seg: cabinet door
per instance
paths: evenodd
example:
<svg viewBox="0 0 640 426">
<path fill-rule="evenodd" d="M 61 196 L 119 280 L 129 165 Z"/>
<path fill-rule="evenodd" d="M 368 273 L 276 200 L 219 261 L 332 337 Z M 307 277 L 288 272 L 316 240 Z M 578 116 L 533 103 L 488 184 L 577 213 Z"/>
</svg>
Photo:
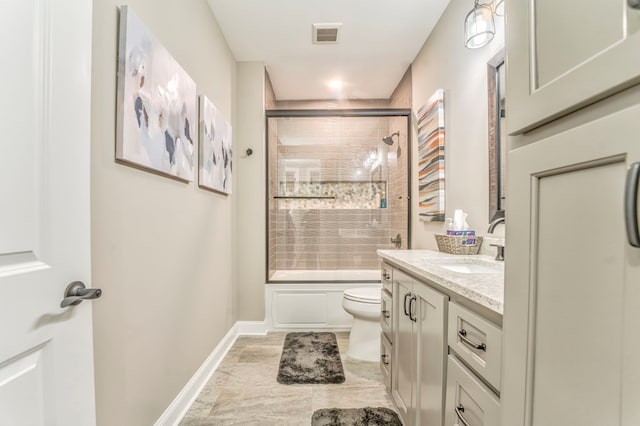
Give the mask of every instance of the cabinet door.
<svg viewBox="0 0 640 426">
<path fill-rule="evenodd" d="M 394 326 L 394 335 L 392 365 L 392 397 L 398 409 L 400 417 L 407 426 L 413 424 L 413 404 L 412 400 L 415 369 L 415 365 L 413 329 L 413 323 L 409 315 L 409 305 L 412 295 L 413 279 L 395 269 L 394 274 L 394 310 L 397 314 Z"/>
<path fill-rule="evenodd" d="M 509 208 L 507 238 L 510 249 L 505 273 L 504 358 L 502 397 L 502 424 L 512 426 L 578 425 L 585 426 L 617 425 L 628 426 L 640 424 L 640 407 L 637 402 L 640 397 L 640 333 L 636 332 L 640 321 L 640 249 L 628 244 L 624 218 L 625 179 L 630 164 L 640 161 L 640 106 L 636 105 L 511 152 L 508 159 L 511 200 Z"/>
<path fill-rule="evenodd" d="M 416 367 L 415 425 L 436 426 L 441 426 L 443 421 L 445 386 L 445 379 L 447 348 L 446 337 L 447 309 L 448 305 L 446 296 L 421 283 L 415 283 L 413 290 L 414 295 L 411 307 L 411 317 L 414 322 L 416 353 L 417 358 Z"/>
<path fill-rule="evenodd" d="M 508 40 L 506 56 L 507 70 L 507 127 L 510 134 L 521 133 L 639 82 L 640 72 L 640 11 L 627 5 L 636 0 L 533 0 L 529 1 L 507 1 L 506 39 Z"/>
<path fill-rule="evenodd" d="M 499 426 L 500 406 L 498 398 L 468 369 L 457 360 L 454 355 L 449 355 L 448 359 L 445 425 L 448 426 L 469 424 L 475 426 Z"/>
</svg>

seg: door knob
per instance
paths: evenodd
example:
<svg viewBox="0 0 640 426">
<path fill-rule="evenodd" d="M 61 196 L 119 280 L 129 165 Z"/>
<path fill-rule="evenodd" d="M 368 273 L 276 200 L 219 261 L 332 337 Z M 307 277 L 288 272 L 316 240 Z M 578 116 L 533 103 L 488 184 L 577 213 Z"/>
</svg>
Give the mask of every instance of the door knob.
<svg viewBox="0 0 640 426">
<path fill-rule="evenodd" d="M 80 281 L 74 281 L 69 284 L 65 290 L 64 297 L 60 305 L 62 308 L 74 305 L 78 305 L 80 303 L 84 300 L 95 299 L 101 297 L 102 291 L 101 289 L 87 289 L 84 283 Z"/>
</svg>

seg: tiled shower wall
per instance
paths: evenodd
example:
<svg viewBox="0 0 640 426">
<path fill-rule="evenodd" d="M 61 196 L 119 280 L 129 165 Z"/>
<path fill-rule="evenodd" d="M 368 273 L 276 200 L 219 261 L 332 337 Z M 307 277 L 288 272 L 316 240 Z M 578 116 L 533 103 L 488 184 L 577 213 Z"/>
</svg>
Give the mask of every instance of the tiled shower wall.
<svg viewBox="0 0 640 426">
<path fill-rule="evenodd" d="M 408 155 L 407 140 L 407 118 L 402 116 L 389 117 L 308 117 L 268 118 L 269 153 L 269 271 L 288 269 L 378 269 L 379 261 L 376 250 L 380 248 L 391 248 L 390 238 L 400 232 L 406 249 L 408 219 L 407 182 Z M 398 130 L 401 138 L 395 137 L 393 146 L 384 145 L 382 138 Z M 311 197 L 316 196 L 336 196 L 340 203 L 327 198 L 279 199 L 273 197 Z"/>
</svg>

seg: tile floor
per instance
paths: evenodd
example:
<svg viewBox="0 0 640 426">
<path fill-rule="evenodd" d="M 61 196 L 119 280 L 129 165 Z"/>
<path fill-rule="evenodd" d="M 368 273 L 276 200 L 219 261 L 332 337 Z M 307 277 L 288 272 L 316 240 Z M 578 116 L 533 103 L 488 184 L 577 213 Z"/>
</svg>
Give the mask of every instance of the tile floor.
<svg viewBox="0 0 640 426">
<path fill-rule="evenodd" d="M 309 425 L 314 411 L 323 408 L 353 408 L 370 406 L 393 408 L 384 386 L 378 363 L 359 362 L 346 358 L 348 343 L 348 333 L 336 333 L 346 379 L 343 384 L 319 385 L 283 385 L 276 382 L 280 357 L 286 333 L 271 333 L 265 336 L 242 336 L 238 338 L 180 424 L 184 426 L 205 425 L 289 425 L 296 426 Z"/>
</svg>

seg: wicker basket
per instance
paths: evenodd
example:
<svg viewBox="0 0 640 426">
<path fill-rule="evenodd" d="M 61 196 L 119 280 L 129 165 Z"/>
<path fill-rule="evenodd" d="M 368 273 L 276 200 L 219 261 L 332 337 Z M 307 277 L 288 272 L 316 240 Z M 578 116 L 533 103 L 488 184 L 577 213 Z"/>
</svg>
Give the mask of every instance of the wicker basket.
<svg viewBox="0 0 640 426">
<path fill-rule="evenodd" d="M 462 242 L 470 237 L 464 236 L 452 236 L 448 235 L 434 234 L 436 239 L 439 251 L 452 254 L 461 255 L 474 255 L 479 253 L 483 238 L 479 236 L 475 236 L 476 241 L 476 245 L 463 245 Z"/>
</svg>

